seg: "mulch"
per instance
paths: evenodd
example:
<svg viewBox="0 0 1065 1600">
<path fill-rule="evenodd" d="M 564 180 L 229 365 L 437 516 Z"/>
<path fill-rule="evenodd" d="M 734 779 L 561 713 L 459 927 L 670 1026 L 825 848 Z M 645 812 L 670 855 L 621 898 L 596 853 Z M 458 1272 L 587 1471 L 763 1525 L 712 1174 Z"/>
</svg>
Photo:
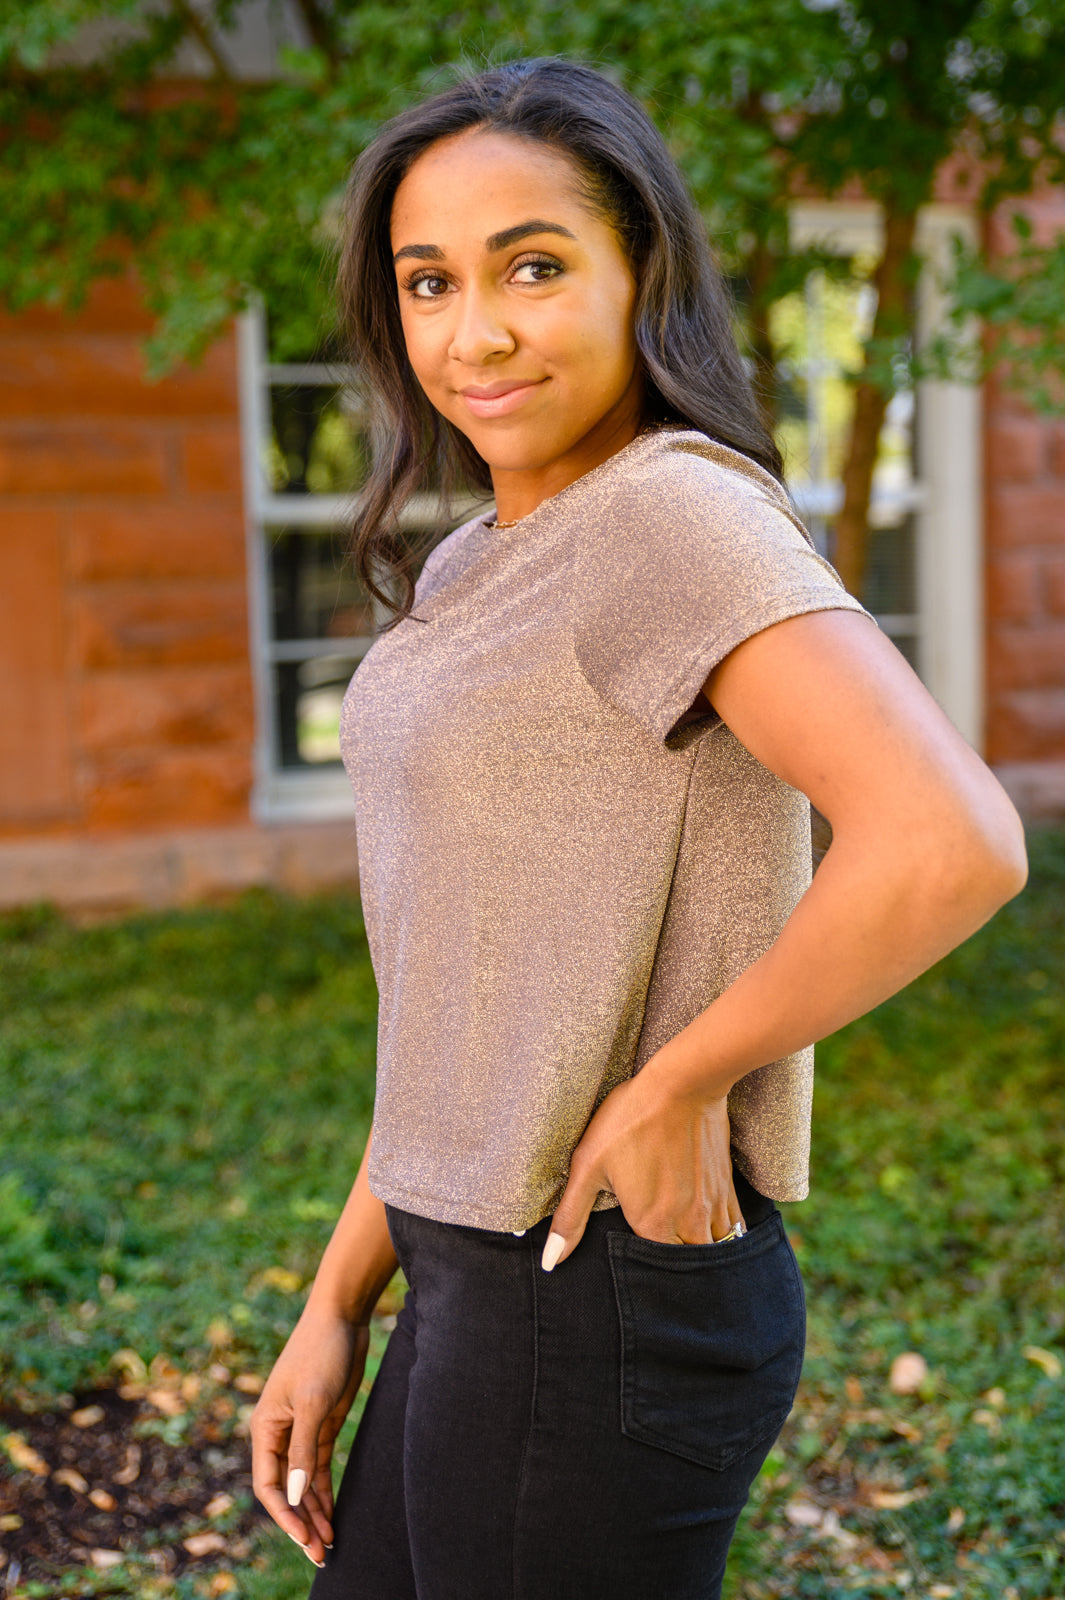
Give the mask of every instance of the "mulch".
<svg viewBox="0 0 1065 1600">
<path fill-rule="evenodd" d="M 135 1555 L 147 1560 L 161 1577 L 244 1559 L 252 1552 L 252 1536 L 270 1521 L 253 1496 L 247 1421 L 262 1380 L 250 1373 L 234 1375 L 218 1361 L 205 1374 L 183 1373 L 163 1361 L 148 1372 L 111 1387 L 77 1392 L 38 1411 L 31 1397 L 15 1390 L 16 1404 L 0 1404 L 0 1596 L 22 1583 L 54 1581 L 76 1569 L 89 1567 L 100 1573 Z"/>
</svg>

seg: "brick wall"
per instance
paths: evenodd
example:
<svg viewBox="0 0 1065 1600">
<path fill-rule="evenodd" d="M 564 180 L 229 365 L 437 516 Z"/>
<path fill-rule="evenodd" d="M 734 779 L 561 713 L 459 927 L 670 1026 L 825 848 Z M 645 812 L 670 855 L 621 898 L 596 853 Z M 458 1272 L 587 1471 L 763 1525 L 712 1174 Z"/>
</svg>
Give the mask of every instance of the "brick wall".
<svg viewBox="0 0 1065 1600">
<path fill-rule="evenodd" d="M 141 342 L 148 325 L 129 283 L 101 284 L 77 319 L 42 310 L 0 322 L 0 837 L 226 824 L 247 819 L 254 714 L 247 631 L 236 355 L 232 337 L 218 343 L 200 364 L 152 385 L 144 381 Z"/>
<path fill-rule="evenodd" d="M 1065 707 L 1065 422 L 1042 420 L 1026 409 L 1017 395 L 992 382 L 985 391 L 986 543 L 987 565 L 987 760 L 999 767 L 1031 768 L 1042 767 L 1042 788 L 1056 772 L 1061 774 L 1061 802 L 1065 801 Z M 1065 229 L 1065 196 L 1053 191 L 1024 206 L 1042 239 Z M 989 228 L 989 246 L 999 257 L 1011 248 L 1012 235 L 1004 217 L 996 217 Z"/>
</svg>

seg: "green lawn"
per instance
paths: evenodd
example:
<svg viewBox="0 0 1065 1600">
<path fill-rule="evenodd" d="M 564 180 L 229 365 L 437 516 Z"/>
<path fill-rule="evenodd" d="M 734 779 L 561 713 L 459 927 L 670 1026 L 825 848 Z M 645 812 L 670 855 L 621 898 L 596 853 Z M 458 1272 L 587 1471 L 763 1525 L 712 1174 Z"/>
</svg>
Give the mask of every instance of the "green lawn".
<svg viewBox="0 0 1065 1600">
<path fill-rule="evenodd" d="M 803 1389 L 794 1416 L 763 1474 L 733 1551 L 729 1599 L 906 1594 L 937 1600 L 1059 1600 L 1065 1595 L 1065 1377 L 1063 1112 L 1065 835 L 1047 832 L 1032 839 L 1033 881 L 1025 894 L 970 943 L 899 997 L 819 1048 L 812 1199 L 785 1213 L 807 1281 L 811 1329 Z M 376 996 L 357 902 L 344 896 L 295 901 L 257 891 L 228 908 L 167 913 L 77 930 L 46 910 L 5 918 L 0 935 L 0 1371 L 6 1403 L 32 1408 L 117 1377 L 116 1351 L 202 1375 L 222 1357 L 233 1371 L 265 1373 L 291 1324 L 361 1156 L 371 1109 Z M 303 1597 L 311 1570 L 287 1539 L 268 1537 L 253 1549 L 173 1580 L 119 1572 L 17 1590 L 26 1594 L 238 1594 L 262 1600 Z M 929 1371 L 917 1394 L 896 1395 L 887 1382 L 892 1358 L 909 1350 L 923 1355 Z M 209 1583 L 231 1569 L 237 1587 Z"/>
</svg>

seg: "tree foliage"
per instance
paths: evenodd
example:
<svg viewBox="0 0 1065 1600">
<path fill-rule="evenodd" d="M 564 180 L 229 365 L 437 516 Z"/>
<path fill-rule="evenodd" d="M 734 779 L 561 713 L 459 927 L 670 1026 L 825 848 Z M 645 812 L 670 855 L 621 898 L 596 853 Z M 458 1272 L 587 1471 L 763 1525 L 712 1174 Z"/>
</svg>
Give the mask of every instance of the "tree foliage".
<svg viewBox="0 0 1065 1600">
<path fill-rule="evenodd" d="M 826 250 L 792 248 L 788 202 L 798 190 L 833 196 L 859 188 L 883 206 L 889 243 L 878 269 L 879 310 L 858 385 L 846 518 L 860 547 L 882 409 L 899 366 L 973 373 L 977 353 L 954 326 L 923 354 L 913 338 L 914 217 L 932 195 L 937 171 L 950 156 L 964 157 L 973 207 L 985 212 L 1065 173 L 1059 118 L 1065 89 L 1065 0 L 788 0 L 691 0 L 684 8 L 652 0 L 393 0 L 292 0 L 304 43 L 281 52 L 279 70 L 263 82 L 242 78 L 237 37 L 251 0 L 0 0 L 0 299 L 16 309 L 37 300 L 76 306 L 95 277 L 136 267 L 159 323 L 149 346 L 155 370 L 200 352 L 252 292 L 266 300 L 274 352 L 284 360 L 327 348 L 333 335 L 330 223 L 351 162 L 383 119 L 459 70 L 520 54 L 562 53 L 587 59 L 618 77 L 649 105 L 683 164 L 726 265 L 740 289 L 749 344 L 771 409 L 775 357 L 768 308 L 818 266 L 841 267 Z M 1020 315 L 1025 334 L 1008 345 L 1018 382 L 1034 382 L 1035 400 L 1053 405 L 1065 292 L 1059 256 L 1027 239 L 1015 269 L 1001 271 L 972 254 L 957 257 L 962 308 L 1006 325 Z M 860 583 L 860 559 L 847 580 Z"/>
</svg>

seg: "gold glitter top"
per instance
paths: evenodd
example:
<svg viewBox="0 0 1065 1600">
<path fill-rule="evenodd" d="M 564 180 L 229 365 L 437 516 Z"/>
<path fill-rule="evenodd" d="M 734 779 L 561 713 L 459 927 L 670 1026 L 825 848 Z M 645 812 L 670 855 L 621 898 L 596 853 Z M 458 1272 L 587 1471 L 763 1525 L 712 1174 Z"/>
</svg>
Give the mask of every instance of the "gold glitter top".
<svg viewBox="0 0 1065 1600">
<path fill-rule="evenodd" d="M 383 1201 L 430 1218 L 496 1230 L 526 1229 L 555 1208 L 571 1155 L 596 1105 L 704 1008 L 772 943 L 811 879 L 809 802 L 759 764 L 714 714 L 685 716 L 712 667 L 743 639 L 786 617 L 829 608 L 862 609 L 815 550 L 778 484 L 751 460 L 679 426 L 645 433 L 506 530 L 475 518 L 446 537 L 431 554 L 418 581 L 414 615 L 377 640 L 355 673 L 342 710 L 341 744 L 356 798 L 361 893 L 380 998 L 377 1089 L 369 1187 Z M 736 1165 L 763 1194 L 786 1201 L 808 1193 L 812 1048 L 750 1072 L 728 1097 Z"/>
</svg>

